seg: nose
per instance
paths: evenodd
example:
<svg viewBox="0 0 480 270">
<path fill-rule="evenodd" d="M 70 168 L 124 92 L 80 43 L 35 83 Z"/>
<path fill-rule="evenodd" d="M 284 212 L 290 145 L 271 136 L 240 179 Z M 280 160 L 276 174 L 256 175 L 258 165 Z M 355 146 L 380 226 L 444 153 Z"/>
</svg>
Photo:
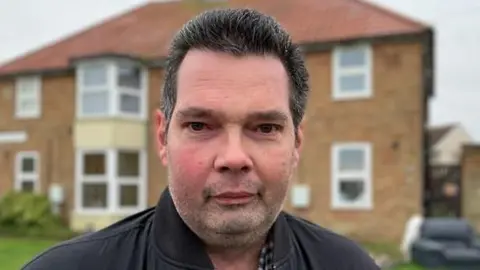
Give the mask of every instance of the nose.
<svg viewBox="0 0 480 270">
<path fill-rule="evenodd" d="M 215 170 L 222 173 L 246 173 L 252 170 L 253 163 L 242 140 L 241 135 L 234 134 L 230 134 L 224 142 L 220 146 L 219 153 L 216 158 L 214 164 Z"/>
</svg>

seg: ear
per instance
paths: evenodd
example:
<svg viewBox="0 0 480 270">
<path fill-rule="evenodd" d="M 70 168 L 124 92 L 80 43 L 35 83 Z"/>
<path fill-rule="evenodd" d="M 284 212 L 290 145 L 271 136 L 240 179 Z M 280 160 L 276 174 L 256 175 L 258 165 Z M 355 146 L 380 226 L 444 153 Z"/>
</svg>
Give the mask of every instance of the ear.
<svg viewBox="0 0 480 270">
<path fill-rule="evenodd" d="M 303 118 L 299 125 L 297 129 L 295 141 L 294 160 L 294 167 L 297 167 L 300 159 L 300 155 L 302 150 L 303 150 L 304 138 L 304 132 L 305 122 L 305 118 Z"/>
<path fill-rule="evenodd" d="M 157 153 L 163 165 L 165 166 L 168 164 L 167 151 L 167 123 L 166 119 L 164 115 L 160 110 L 156 110 L 154 115 L 155 123 L 155 136 L 157 148 Z"/>
</svg>

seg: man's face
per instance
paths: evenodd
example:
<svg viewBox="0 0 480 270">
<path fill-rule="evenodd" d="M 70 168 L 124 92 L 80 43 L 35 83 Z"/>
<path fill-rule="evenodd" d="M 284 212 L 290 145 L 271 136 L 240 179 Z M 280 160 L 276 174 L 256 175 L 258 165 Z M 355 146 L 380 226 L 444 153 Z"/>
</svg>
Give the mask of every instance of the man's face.
<svg viewBox="0 0 480 270">
<path fill-rule="evenodd" d="M 162 163 L 168 167 L 170 191 L 178 212 L 188 226 L 206 241 L 212 244 L 225 244 L 226 239 L 231 239 L 232 243 L 253 241 L 255 237 L 266 232 L 275 219 L 282 207 L 294 169 L 297 165 L 302 137 L 302 129 L 298 130 L 296 139 L 291 114 L 289 108 L 289 80 L 283 65 L 277 58 L 265 56 L 254 56 L 236 57 L 227 54 L 196 50 L 192 50 L 186 56 L 179 70 L 177 80 L 177 100 L 167 134 L 165 134 L 166 120 L 161 112 L 157 112 L 156 118 L 159 153 Z"/>
</svg>

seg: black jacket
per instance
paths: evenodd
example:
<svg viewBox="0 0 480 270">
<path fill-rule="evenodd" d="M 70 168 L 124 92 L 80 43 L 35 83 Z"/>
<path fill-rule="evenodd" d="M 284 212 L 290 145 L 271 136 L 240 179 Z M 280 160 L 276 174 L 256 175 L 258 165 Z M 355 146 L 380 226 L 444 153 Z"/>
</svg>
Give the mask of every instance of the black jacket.
<svg viewBox="0 0 480 270">
<path fill-rule="evenodd" d="M 201 270 L 214 269 L 204 249 L 200 240 L 183 222 L 177 213 L 167 188 L 163 193 L 157 206 L 131 216 L 97 232 L 82 236 L 62 243 L 42 253 L 24 266 L 23 270 L 158 270 Z M 301 270 L 305 269 L 326 270 L 375 270 L 379 269 L 374 262 L 364 251 L 351 241 L 318 226 L 285 213 L 281 213 L 274 225 L 274 264 L 276 270 Z"/>
</svg>

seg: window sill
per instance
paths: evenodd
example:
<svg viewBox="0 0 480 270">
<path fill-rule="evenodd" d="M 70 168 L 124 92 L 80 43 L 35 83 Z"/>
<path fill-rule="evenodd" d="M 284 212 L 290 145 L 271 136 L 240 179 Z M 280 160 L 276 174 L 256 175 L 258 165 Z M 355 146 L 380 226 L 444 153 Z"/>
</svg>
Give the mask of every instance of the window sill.
<svg viewBox="0 0 480 270">
<path fill-rule="evenodd" d="M 372 211 L 373 209 L 373 205 L 369 204 L 354 204 L 340 203 L 336 202 L 338 203 L 333 203 L 331 206 L 331 210 L 336 211 Z"/>
<path fill-rule="evenodd" d="M 18 113 L 16 114 L 15 115 L 15 119 L 22 120 L 27 120 L 38 119 L 42 116 L 39 114 L 22 114 Z"/>
<path fill-rule="evenodd" d="M 369 92 L 361 92 L 363 93 L 349 94 L 345 94 L 335 93 L 332 97 L 334 101 L 340 101 L 359 100 L 363 100 L 372 98 L 374 96 Z"/>
</svg>

